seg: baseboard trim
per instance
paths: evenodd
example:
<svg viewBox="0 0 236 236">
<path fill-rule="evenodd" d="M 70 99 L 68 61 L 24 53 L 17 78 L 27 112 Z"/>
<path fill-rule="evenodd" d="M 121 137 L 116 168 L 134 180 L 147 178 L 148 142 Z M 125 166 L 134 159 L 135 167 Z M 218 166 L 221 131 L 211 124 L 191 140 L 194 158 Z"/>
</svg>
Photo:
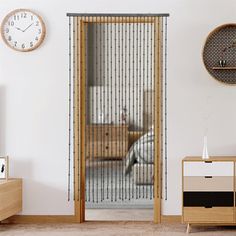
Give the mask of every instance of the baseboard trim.
<svg viewBox="0 0 236 236">
<path fill-rule="evenodd" d="M 10 223 L 23 224 L 46 223 L 76 223 L 76 221 L 75 216 L 71 215 L 15 215 L 1 222 L 4 223 Z"/>
<path fill-rule="evenodd" d="M 24 224 L 49 223 L 78 223 L 76 220 L 75 216 L 71 215 L 15 215 L 1 222 L 3 223 Z M 179 215 L 162 215 L 161 218 L 161 222 L 164 223 L 181 223 L 181 216 Z"/>
<path fill-rule="evenodd" d="M 161 223 L 181 223 L 182 221 L 182 216 L 180 215 L 162 215 L 161 218 Z"/>
</svg>

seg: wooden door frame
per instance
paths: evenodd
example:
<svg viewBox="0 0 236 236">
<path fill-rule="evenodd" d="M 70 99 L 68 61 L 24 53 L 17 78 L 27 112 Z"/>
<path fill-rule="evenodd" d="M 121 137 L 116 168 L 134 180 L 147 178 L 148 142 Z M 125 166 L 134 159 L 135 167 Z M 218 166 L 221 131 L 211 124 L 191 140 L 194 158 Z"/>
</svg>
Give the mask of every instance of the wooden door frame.
<svg viewBox="0 0 236 236">
<path fill-rule="evenodd" d="M 74 42 L 75 48 L 74 59 L 75 63 L 74 74 L 75 79 L 74 82 L 75 89 L 74 90 L 74 103 L 75 107 L 74 114 L 74 171 L 74 195 L 75 199 L 74 204 L 74 213 L 75 221 L 79 223 L 85 222 L 85 165 L 86 165 L 84 157 L 85 151 L 85 131 L 86 121 L 85 117 L 86 109 L 86 103 L 85 99 L 86 93 L 86 71 L 85 48 L 85 28 L 88 22 L 89 23 L 153 23 L 155 28 L 155 33 L 154 37 L 155 43 L 154 61 L 155 63 L 154 67 L 155 95 L 154 102 L 159 105 L 156 106 L 154 111 L 156 119 L 154 125 L 155 134 L 154 144 L 155 150 L 155 154 L 154 158 L 155 162 L 154 169 L 154 223 L 161 223 L 161 191 L 162 187 L 161 182 L 161 152 L 162 138 L 161 133 L 162 127 L 161 116 L 162 118 L 161 105 L 163 101 L 162 96 L 162 69 L 163 71 L 162 58 L 163 54 L 162 49 L 163 42 L 162 33 L 162 17 L 152 17 L 151 19 L 147 17 L 134 17 L 130 16 L 125 18 L 113 17 L 104 17 L 102 21 L 97 22 L 97 17 L 74 17 L 73 20 L 74 35 L 76 35 Z"/>
</svg>

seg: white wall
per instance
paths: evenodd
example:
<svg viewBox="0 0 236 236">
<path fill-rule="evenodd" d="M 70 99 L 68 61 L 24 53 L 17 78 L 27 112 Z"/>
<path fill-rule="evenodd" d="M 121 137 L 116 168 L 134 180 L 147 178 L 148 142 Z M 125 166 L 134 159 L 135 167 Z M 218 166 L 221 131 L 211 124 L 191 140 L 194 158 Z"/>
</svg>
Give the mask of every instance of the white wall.
<svg viewBox="0 0 236 236">
<path fill-rule="evenodd" d="M 11 158 L 11 175 L 24 178 L 24 209 L 23 214 L 72 214 L 72 203 L 68 203 L 66 194 L 67 180 L 67 160 L 68 118 L 67 114 L 68 76 L 67 62 L 68 58 L 68 20 L 65 16 L 66 12 L 133 12 L 150 13 L 169 12 L 171 15 L 169 21 L 169 48 L 168 91 L 169 95 L 168 104 L 169 119 L 168 123 L 169 137 L 169 147 L 168 200 L 163 203 L 163 214 L 181 214 L 181 159 L 187 155 L 200 155 L 202 148 L 202 139 L 205 125 L 203 119 L 209 115 L 208 126 L 209 149 L 210 155 L 236 155 L 236 114 L 235 103 L 236 95 L 234 86 L 225 86 L 212 79 L 205 70 L 201 58 L 202 46 L 207 35 L 214 27 L 227 22 L 235 22 L 236 0 L 225 1 L 219 0 L 146 0 L 132 1 L 122 0 L 118 1 L 104 0 L 97 1 L 65 0 L 34 0 L 1 0 L 0 21 L 10 11 L 16 8 L 32 8 L 42 15 L 47 26 L 47 37 L 42 47 L 31 53 L 19 53 L 9 49 L 0 41 L 0 154 L 9 154 Z"/>
</svg>

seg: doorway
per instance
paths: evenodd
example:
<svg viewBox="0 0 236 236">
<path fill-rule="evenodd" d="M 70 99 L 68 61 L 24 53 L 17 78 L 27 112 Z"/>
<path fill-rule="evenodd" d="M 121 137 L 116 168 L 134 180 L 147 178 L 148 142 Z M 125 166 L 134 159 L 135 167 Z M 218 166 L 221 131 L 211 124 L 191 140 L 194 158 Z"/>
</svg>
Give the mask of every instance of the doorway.
<svg viewBox="0 0 236 236">
<path fill-rule="evenodd" d="M 75 214 L 80 222 L 84 222 L 86 209 L 104 209 L 139 208 L 154 209 L 154 222 L 161 222 L 161 167 L 163 151 L 162 145 L 163 135 L 163 120 L 162 116 L 163 104 L 163 51 L 164 33 L 163 20 L 168 15 L 130 15 L 74 14 L 70 16 L 70 34 L 71 62 L 70 69 L 72 80 L 70 88 L 73 106 L 72 113 L 73 117 L 74 186 Z"/>
</svg>

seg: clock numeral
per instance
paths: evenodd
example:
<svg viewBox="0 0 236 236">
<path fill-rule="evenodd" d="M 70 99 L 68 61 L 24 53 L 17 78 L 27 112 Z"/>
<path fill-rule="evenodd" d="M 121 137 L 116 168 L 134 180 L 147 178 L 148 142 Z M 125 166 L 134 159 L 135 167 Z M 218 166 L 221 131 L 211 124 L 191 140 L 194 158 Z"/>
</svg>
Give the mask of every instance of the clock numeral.
<svg viewBox="0 0 236 236">
<path fill-rule="evenodd" d="M 31 15 L 31 19 L 33 22 L 33 15 Z"/>
<path fill-rule="evenodd" d="M 27 18 L 27 13 L 21 13 L 21 18 Z"/>
<path fill-rule="evenodd" d="M 39 40 L 37 36 L 35 39 L 37 42 Z"/>
<path fill-rule="evenodd" d="M 15 41 L 14 44 L 15 47 L 17 47 L 17 41 Z"/>
<path fill-rule="evenodd" d="M 39 26 L 39 21 L 36 21 L 36 26 Z"/>
<path fill-rule="evenodd" d="M 6 30 L 6 33 L 9 33 L 9 28 L 6 28 L 5 32 Z"/>
<path fill-rule="evenodd" d="M 24 49 L 25 48 L 25 44 L 22 44 L 22 49 Z"/>
<path fill-rule="evenodd" d="M 33 47 L 34 46 L 32 41 L 31 43 L 30 41 L 30 47 Z"/>
<path fill-rule="evenodd" d="M 41 34 L 42 32 L 42 30 L 40 28 L 38 31 L 38 34 Z"/>
<path fill-rule="evenodd" d="M 14 15 L 14 21 L 19 20 L 20 16 L 19 18 L 19 15 Z"/>
<path fill-rule="evenodd" d="M 10 25 L 13 26 L 14 26 L 14 21 L 11 21 Z"/>
<path fill-rule="evenodd" d="M 8 41 L 11 41 L 12 39 L 12 37 L 10 35 L 8 38 Z"/>
</svg>

